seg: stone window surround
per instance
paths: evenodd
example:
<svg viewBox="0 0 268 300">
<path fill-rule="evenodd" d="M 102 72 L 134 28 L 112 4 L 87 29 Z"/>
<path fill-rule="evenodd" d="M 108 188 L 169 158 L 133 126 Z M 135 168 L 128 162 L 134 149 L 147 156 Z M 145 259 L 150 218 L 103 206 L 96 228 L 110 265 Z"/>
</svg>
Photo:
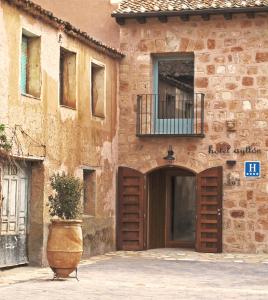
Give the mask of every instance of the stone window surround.
<svg viewBox="0 0 268 300">
<path fill-rule="evenodd" d="M 96 59 L 92 58 L 90 58 L 90 103 L 91 113 L 91 117 L 97 120 L 103 121 L 106 117 L 106 101 L 107 97 L 106 92 L 107 92 L 106 79 L 106 64 Z M 99 114 L 98 112 L 94 113 L 93 109 L 92 86 L 92 66 L 94 65 L 97 67 L 102 68 L 104 72 L 103 77 L 103 93 L 102 110 Z"/>
<path fill-rule="evenodd" d="M 27 66 L 26 83 L 26 93 L 22 92 L 20 87 L 21 94 L 22 96 L 39 100 L 41 100 L 41 85 L 42 81 L 41 62 L 41 35 L 34 33 L 30 31 L 24 27 L 22 27 L 20 37 L 20 61 L 21 63 L 22 40 L 23 36 L 27 38 L 28 42 L 28 59 L 29 61 Z M 20 65 L 20 84 L 22 77 L 21 64 Z M 33 80 L 33 78 L 37 78 L 37 80 Z"/>
<path fill-rule="evenodd" d="M 97 177 L 96 170 L 97 169 L 85 167 L 87 168 L 83 168 L 83 181 L 84 185 L 83 194 L 83 212 L 84 216 L 91 217 L 95 217 L 96 215 L 96 204 L 97 196 L 96 198 L 97 186 Z M 89 190 L 85 190 L 88 186 L 89 184 Z"/>
<path fill-rule="evenodd" d="M 61 45 L 59 49 L 59 103 L 60 107 L 64 107 L 69 109 L 76 110 L 77 108 L 77 65 L 78 61 L 77 56 L 77 52 L 70 49 Z M 65 77 L 64 79 L 64 75 L 66 72 L 66 67 L 68 67 L 68 75 L 67 79 Z M 63 86 L 64 84 L 68 85 L 67 91 L 65 93 Z M 62 70 L 60 69 L 63 67 L 63 78 L 61 75 Z M 61 60 L 63 56 L 65 56 L 63 59 L 63 66 L 61 61 Z M 61 82 L 65 80 L 66 80 L 68 81 L 66 82 Z M 69 69 L 69 68 L 71 68 L 71 73 Z"/>
</svg>

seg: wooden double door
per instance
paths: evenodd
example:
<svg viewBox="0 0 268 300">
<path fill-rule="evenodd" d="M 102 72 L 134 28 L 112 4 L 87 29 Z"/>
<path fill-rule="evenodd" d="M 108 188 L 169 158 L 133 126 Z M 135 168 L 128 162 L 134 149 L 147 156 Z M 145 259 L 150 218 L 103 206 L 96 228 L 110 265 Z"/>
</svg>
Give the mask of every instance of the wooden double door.
<svg viewBox="0 0 268 300">
<path fill-rule="evenodd" d="M 120 167 L 118 173 L 118 203 L 117 226 L 117 248 L 124 250 L 141 250 L 153 248 L 178 247 L 190 247 L 195 249 L 200 252 L 207 252 L 214 253 L 222 251 L 222 167 L 217 167 L 208 169 L 198 174 L 193 173 L 188 170 L 172 167 L 157 170 L 148 174 L 143 174 L 136 170 L 124 167 Z"/>
<path fill-rule="evenodd" d="M 28 263 L 27 250 L 27 225 L 29 192 L 28 192 L 30 176 L 30 171 L 29 167 L 22 163 L 21 165 L 13 163 L 4 167 L 1 185 L 2 186 L 0 206 L 0 268 L 18 265 Z"/>
</svg>

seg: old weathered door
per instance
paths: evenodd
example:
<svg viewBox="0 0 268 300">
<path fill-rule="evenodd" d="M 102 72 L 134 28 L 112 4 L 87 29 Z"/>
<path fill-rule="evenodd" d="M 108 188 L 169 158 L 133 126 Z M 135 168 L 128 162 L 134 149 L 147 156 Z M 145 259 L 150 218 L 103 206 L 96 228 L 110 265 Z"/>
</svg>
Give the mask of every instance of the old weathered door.
<svg viewBox="0 0 268 300">
<path fill-rule="evenodd" d="M 118 171 L 118 185 L 119 189 L 118 198 L 117 231 L 117 246 L 119 250 L 143 250 L 145 246 L 145 239 L 144 235 L 145 231 L 144 229 L 145 225 L 145 203 L 144 199 L 145 179 L 144 175 L 138 171 L 128 168 L 124 167 L 120 167 Z"/>
<path fill-rule="evenodd" d="M 213 253 L 222 252 L 222 167 L 215 167 L 206 170 L 197 175 L 197 211 L 196 246 L 196 250 L 200 252 L 208 252 Z"/>
<path fill-rule="evenodd" d="M 13 164 L 5 167 L 2 180 L 2 206 L 0 210 L 1 214 L 0 215 L 0 267 L 12 266 L 26 263 L 28 262 L 27 253 L 27 218 L 28 196 L 28 188 L 29 182 L 28 167 L 18 167 Z"/>
</svg>

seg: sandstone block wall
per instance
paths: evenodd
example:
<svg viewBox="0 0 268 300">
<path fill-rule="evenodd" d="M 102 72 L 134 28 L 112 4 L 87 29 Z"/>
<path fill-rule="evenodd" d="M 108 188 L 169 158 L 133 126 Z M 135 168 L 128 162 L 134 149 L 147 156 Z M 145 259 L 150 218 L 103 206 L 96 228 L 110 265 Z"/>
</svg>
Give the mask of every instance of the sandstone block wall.
<svg viewBox="0 0 268 300">
<path fill-rule="evenodd" d="M 163 158 L 167 153 L 168 145 L 172 145 L 176 158 L 175 165 L 186 167 L 198 172 L 213 166 L 224 166 L 223 209 L 223 241 L 224 251 L 229 252 L 233 251 L 254 253 L 259 252 L 268 252 L 268 162 L 268 14 L 258 14 L 251 20 L 245 14 L 234 15 L 230 21 L 219 15 L 212 16 L 207 22 L 198 16 L 191 17 L 187 23 L 176 17 L 169 18 L 167 24 L 153 18 L 147 20 L 147 24 L 140 24 L 134 20 L 127 20 L 125 25 L 121 26 L 121 49 L 126 55 L 120 65 L 120 99 L 119 104 L 120 112 L 119 135 L 119 165 L 127 166 L 145 172 L 166 164 Z M 194 52 L 195 60 L 195 92 L 205 93 L 205 138 L 156 137 L 142 138 L 136 137 L 136 94 L 152 93 L 153 54 L 179 52 Z M 254 180 L 244 179 L 243 168 L 245 160 L 261 160 L 262 177 Z M 208 154 L 208 146 L 218 147 L 226 142 L 231 148 L 230 154 Z M 236 154 L 232 150 L 251 146 L 260 149 L 261 153 Z M 228 131 L 226 121 L 236 120 L 236 131 Z M 231 167 L 226 166 L 226 160 L 237 160 L 236 166 Z M 229 177 L 237 179 L 235 186 L 228 185 Z"/>
</svg>

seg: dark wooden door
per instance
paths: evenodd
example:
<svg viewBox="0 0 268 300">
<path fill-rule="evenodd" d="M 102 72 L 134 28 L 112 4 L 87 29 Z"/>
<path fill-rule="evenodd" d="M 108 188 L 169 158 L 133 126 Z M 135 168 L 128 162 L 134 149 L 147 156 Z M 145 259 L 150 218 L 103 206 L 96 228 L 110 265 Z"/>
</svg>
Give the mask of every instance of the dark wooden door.
<svg viewBox="0 0 268 300">
<path fill-rule="evenodd" d="M 143 250 L 145 247 L 145 203 L 144 199 L 145 193 L 145 177 L 143 174 L 136 170 L 124 167 L 119 167 L 118 174 L 118 207 L 117 230 L 117 246 L 119 250 Z"/>
<path fill-rule="evenodd" d="M 166 180 L 165 171 L 159 169 L 158 171 L 150 173 L 147 178 L 148 186 L 148 213 L 149 217 L 148 224 L 148 237 L 147 241 L 149 249 L 158 248 L 165 248 L 165 222 L 166 200 L 166 186 L 165 182 Z"/>
<path fill-rule="evenodd" d="M 215 167 L 206 170 L 197 175 L 197 211 L 196 246 L 196 250 L 200 252 L 204 252 L 217 253 L 222 252 L 222 167 Z"/>
</svg>

